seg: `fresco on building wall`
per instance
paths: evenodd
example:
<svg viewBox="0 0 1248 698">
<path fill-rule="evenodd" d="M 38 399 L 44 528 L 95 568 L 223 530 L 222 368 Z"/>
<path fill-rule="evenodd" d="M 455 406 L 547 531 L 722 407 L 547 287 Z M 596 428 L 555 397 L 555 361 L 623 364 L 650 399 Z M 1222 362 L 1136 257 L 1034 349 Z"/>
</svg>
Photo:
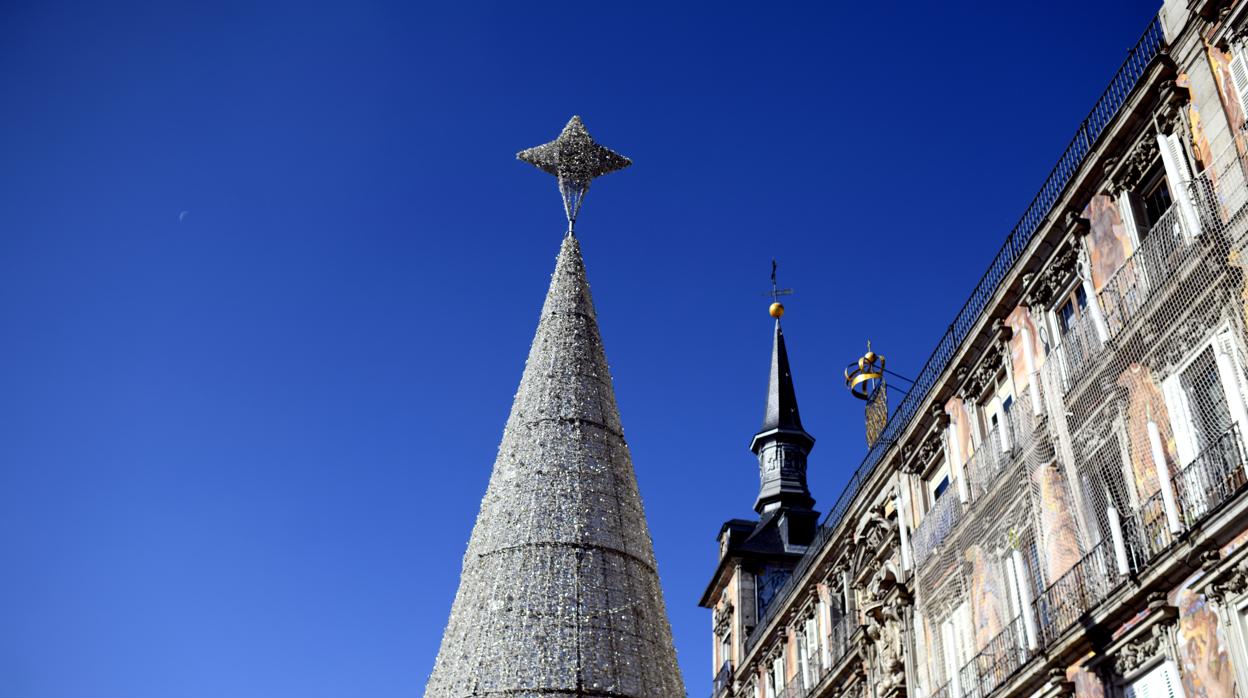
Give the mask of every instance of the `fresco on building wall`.
<svg viewBox="0 0 1248 698">
<path fill-rule="evenodd" d="M 1136 490 L 1141 500 L 1146 499 L 1159 491 L 1159 484 L 1154 463 L 1147 425 L 1150 419 L 1156 423 L 1161 438 L 1169 472 L 1174 473 L 1178 472 L 1177 450 L 1163 393 L 1149 368 L 1139 363 L 1132 363 L 1118 376 L 1117 385 L 1127 390 L 1126 426 L 1129 444 L 1131 470 Z"/>
<path fill-rule="evenodd" d="M 954 397 L 946 403 L 945 409 L 950 418 L 950 428 L 952 436 L 957 439 L 962 463 L 967 462 L 974 451 L 971 435 L 969 415 L 962 399 Z"/>
<path fill-rule="evenodd" d="M 1089 221 L 1090 230 L 1085 242 L 1089 252 L 1093 285 L 1096 291 L 1100 291 L 1105 284 L 1132 254 L 1133 246 L 1130 236 L 1123 221 L 1116 201 L 1108 195 L 1099 194 L 1093 196 L 1084 210 L 1083 217 Z"/>
<path fill-rule="evenodd" d="M 1104 698 L 1105 694 L 1104 686 L 1097 674 L 1082 668 L 1082 662 L 1067 668 L 1067 679 L 1074 684 L 1075 698 Z M 1092 656 L 1088 655 L 1085 659 Z"/>
<path fill-rule="evenodd" d="M 1041 499 L 1040 515 L 1041 537 L 1044 548 L 1045 578 L 1050 583 L 1059 578 L 1072 568 L 1081 558 L 1078 542 L 1078 533 L 1074 515 L 1076 510 L 1062 469 L 1054 466 L 1043 466 L 1034 469 L 1031 475 Z"/>
<path fill-rule="evenodd" d="M 1004 582 L 1005 578 L 1004 571 L 992 563 L 988 556 L 979 545 L 972 545 L 965 552 L 966 561 L 971 565 L 970 592 L 969 598 L 973 600 L 972 607 L 976 652 L 984 647 L 1003 630 L 1005 616 L 1008 612 L 1008 601 L 1005 593 Z"/>
<path fill-rule="evenodd" d="M 1034 368 L 1038 371 L 1043 364 L 1045 353 L 1042 346 L 1039 333 L 1027 308 L 1023 306 L 1018 306 L 1005 318 L 1005 324 L 1011 328 L 1012 336 L 1009 343 L 1012 365 L 1012 372 L 1016 389 L 1020 393 L 1030 385 L 1031 377 L 1028 372 L 1024 344 L 1024 336 L 1023 329 L 1026 328 L 1031 341 Z"/>
<path fill-rule="evenodd" d="M 1206 52 L 1215 80 L 1219 93 L 1220 100 L 1234 135 L 1234 139 L 1237 150 L 1242 157 L 1246 152 L 1244 136 L 1241 129 L 1245 122 L 1245 116 L 1239 104 L 1238 96 L 1231 79 L 1229 66 L 1231 55 L 1206 42 Z"/>
<path fill-rule="evenodd" d="M 1204 127 L 1200 113 L 1196 106 L 1198 102 L 1197 97 L 1192 88 L 1190 78 L 1187 73 L 1180 73 L 1176 80 L 1176 85 L 1181 89 L 1187 90 L 1189 98 L 1187 110 L 1189 123 L 1192 135 L 1191 145 L 1194 156 L 1201 170 L 1206 172 L 1216 186 L 1216 174 L 1213 168 L 1212 151 Z"/>
<path fill-rule="evenodd" d="M 1199 573 L 1187 580 L 1171 593 L 1171 603 L 1179 609 L 1178 629 L 1176 637 L 1181 678 L 1186 698 L 1234 698 L 1234 673 L 1228 657 L 1226 637 L 1215 608 L 1203 595 L 1192 591 L 1189 587 L 1192 582 L 1199 578 Z"/>
</svg>

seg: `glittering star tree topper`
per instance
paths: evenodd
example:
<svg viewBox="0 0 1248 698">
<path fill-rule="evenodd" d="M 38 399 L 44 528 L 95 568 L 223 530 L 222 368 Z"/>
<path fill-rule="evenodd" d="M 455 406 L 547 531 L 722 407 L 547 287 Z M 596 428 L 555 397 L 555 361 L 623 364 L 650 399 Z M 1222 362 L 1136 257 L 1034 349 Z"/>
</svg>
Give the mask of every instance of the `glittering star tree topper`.
<svg viewBox="0 0 1248 698">
<path fill-rule="evenodd" d="M 554 141 L 518 152 L 517 158 L 557 177 L 560 191 L 562 195 L 571 235 L 582 203 L 591 182 L 596 177 L 625 168 L 631 164 L 631 160 L 595 142 L 590 136 L 579 116 L 573 116 Z"/>
</svg>

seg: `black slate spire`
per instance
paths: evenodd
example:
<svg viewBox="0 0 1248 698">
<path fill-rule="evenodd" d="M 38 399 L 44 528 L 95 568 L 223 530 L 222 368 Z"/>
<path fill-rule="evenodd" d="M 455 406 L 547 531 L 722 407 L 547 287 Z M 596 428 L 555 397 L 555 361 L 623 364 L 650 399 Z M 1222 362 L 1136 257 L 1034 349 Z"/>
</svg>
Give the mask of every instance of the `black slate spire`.
<svg viewBox="0 0 1248 698">
<path fill-rule="evenodd" d="M 751 442 L 751 450 L 759 457 L 760 471 L 760 492 L 754 508 L 760 513 L 781 507 L 795 509 L 810 509 L 815 504 L 806 483 L 806 457 L 816 441 L 802 426 L 781 324 L 777 317 L 775 324 L 773 346 L 766 407 L 762 426 Z"/>
</svg>

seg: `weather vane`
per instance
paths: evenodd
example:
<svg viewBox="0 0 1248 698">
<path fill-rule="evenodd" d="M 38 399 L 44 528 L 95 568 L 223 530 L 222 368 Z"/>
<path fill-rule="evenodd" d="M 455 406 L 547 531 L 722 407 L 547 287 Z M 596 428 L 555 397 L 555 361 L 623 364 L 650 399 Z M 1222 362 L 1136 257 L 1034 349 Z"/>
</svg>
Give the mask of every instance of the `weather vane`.
<svg viewBox="0 0 1248 698">
<path fill-rule="evenodd" d="M 887 401 L 887 388 L 884 376 L 885 370 L 885 358 L 873 352 L 868 339 L 866 353 L 854 363 L 849 364 L 845 370 L 845 380 L 846 386 L 854 396 L 866 402 L 865 411 L 866 438 L 869 448 L 875 444 L 887 423 L 888 412 Z"/>
<path fill-rule="evenodd" d="M 568 234 L 573 236 L 575 221 L 592 179 L 624 168 L 631 164 L 631 160 L 593 141 L 580 118 L 574 115 L 554 141 L 519 152 L 517 158 L 557 177 L 569 225 Z"/>
<path fill-rule="evenodd" d="M 782 289 L 777 287 L 777 271 L 778 263 L 773 257 L 771 269 L 771 290 L 764 293 L 761 295 L 771 297 L 772 301 L 769 312 L 772 317 L 778 319 L 784 314 L 784 306 L 779 302 L 778 297 L 792 295 L 794 292 L 792 288 L 785 288 Z"/>
</svg>

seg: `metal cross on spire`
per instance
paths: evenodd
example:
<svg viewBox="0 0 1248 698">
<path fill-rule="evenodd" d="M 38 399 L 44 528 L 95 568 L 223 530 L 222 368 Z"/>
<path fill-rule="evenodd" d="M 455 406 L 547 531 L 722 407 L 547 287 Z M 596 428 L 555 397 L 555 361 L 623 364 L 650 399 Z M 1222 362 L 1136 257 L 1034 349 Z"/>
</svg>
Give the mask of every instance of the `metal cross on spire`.
<svg viewBox="0 0 1248 698">
<path fill-rule="evenodd" d="M 795 291 L 791 288 L 777 288 L 777 273 L 778 263 L 773 257 L 771 271 L 771 290 L 762 293 L 763 296 L 770 296 L 773 302 L 768 312 L 775 318 L 778 319 L 783 315 L 784 307 L 779 301 L 780 296 L 792 295 Z"/>
<path fill-rule="evenodd" d="M 572 234 L 577 216 L 590 184 L 594 178 L 630 166 L 631 160 L 593 141 L 579 116 L 573 116 L 554 141 L 519 152 L 517 158 L 557 177 L 569 225 L 568 233 Z"/>
</svg>

